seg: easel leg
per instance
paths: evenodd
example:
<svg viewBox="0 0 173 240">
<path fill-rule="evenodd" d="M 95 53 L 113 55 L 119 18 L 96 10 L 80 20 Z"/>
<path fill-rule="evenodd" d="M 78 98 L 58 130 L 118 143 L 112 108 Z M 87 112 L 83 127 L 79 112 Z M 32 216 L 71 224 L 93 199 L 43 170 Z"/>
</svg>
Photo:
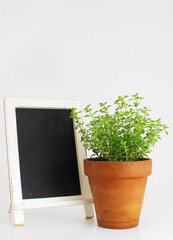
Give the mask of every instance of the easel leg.
<svg viewBox="0 0 173 240">
<path fill-rule="evenodd" d="M 8 211 L 8 214 L 11 214 L 11 201 L 10 203 Z"/>
<path fill-rule="evenodd" d="M 24 225 L 24 211 L 22 210 L 13 210 L 11 201 L 10 203 L 8 213 L 11 214 L 12 214 L 13 221 L 13 225 L 16 226 Z"/>
<path fill-rule="evenodd" d="M 94 217 L 94 215 L 93 204 L 91 203 L 85 203 L 84 207 L 85 209 L 85 217 L 86 219 L 90 219 Z"/>
<path fill-rule="evenodd" d="M 16 226 L 24 225 L 24 211 L 22 210 L 12 210 L 13 225 Z"/>
</svg>

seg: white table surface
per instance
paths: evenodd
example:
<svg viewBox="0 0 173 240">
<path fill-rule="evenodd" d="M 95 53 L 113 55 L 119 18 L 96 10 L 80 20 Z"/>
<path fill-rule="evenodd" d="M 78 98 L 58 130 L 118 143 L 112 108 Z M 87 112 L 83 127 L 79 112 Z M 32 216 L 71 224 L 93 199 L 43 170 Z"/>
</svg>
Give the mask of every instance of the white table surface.
<svg viewBox="0 0 173 240">
<path fill-rule="evenodd" d="M 96 218 L 89 220 L 84 219 L 84 215 L 83 206 L 78 206 L 42 209 L 26 210 L 25 213 L 25 225 L 16 227 L 12 226 L 11 216 L 7 214 L 7 209 L 2 208 L 0 215 L 0 235 L 2 240 L 10 239 L 17 240 L 25 239 L 26 240 L 46 240 L 51 239 L 70 240 L 70 239 L 79 240 L 107 239 L 130 240 L 128 239 L 139 240 L 173 240 L 173 198 L 165 196 L 156 198 L 149 199 L 147 195 L 144 202 L 140 220 L 138 227 L 124 230 L 110 229 L 101 228 L 97 226 Z"/>
</svg>

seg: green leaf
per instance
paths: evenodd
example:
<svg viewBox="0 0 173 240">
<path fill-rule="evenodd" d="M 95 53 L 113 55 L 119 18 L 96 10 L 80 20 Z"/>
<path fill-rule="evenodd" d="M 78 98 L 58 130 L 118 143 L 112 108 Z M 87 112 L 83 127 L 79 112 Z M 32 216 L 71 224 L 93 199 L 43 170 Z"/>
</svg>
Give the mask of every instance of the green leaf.
<svg viewBox="0 0 173 240">
<path fill-rule="evenodd" d="M 109 108 L 113 106 L 105 102 L 99 104 L 100 109 L 93 111 L 90 103 L 83 109 L 86 113 L 83 117 L 87 119 L 86 123 L 82 121 L 80 111 L 78 112 L 76 108 L 72 108 L 71 112 L 70 117 L 73 117 L 76 123 L 76 127 L 81 134 L 81 140 L 86 150 L 91 150 L 94 156 L 99 159 L 101 158 L 107 161 L 132 161 L 139 160 L 147 156 L 151 151 L 151 149 L 159 139 L 161 139 L 160 135 L 163 131 L 167 134 L 169 133 L 165 130 L 169 127 L 161 123 L 161 118 L 154 120 L 149 117 L 149 111 L 152 111 L 146 107 L 140 107 L 140 100 L 144 98 L 141 98 L 138 93 L 130 97 L 127 95 L 123 96 L 119 96 L 114 102 L 115 106 L 114 110 L 110 112 Z"/>
</svg>

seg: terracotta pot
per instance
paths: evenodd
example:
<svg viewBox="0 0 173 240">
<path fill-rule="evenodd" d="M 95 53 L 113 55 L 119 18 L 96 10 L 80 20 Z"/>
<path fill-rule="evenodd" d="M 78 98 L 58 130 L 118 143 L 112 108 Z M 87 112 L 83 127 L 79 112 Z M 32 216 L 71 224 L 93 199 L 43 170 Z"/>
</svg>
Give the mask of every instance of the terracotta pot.
<svg viewBox="0 0 173 240">
<path fill-rule="evenodd" d="M 93 159 L 84 159 L 84 166 L 85 174 L 88 176 L 96 212 L 98 224 L 99 226 L 107 228 L 130 228 L 134 227 L 138 225 L 139 219 L 143 201 L 147 178 L 151 174 L 152 164 L 152 159 L 146 159 L 138 161 L 119 162 L 96 161 Z"/>
</svg>

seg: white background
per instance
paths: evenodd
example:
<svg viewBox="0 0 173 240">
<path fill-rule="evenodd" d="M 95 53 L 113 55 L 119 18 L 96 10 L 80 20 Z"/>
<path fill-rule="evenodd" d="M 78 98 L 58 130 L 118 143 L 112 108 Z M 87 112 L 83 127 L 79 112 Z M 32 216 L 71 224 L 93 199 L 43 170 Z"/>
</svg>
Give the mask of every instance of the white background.
<svg viewBox="0 0 173 240">
<path fill-rule="evenodd" d="M 173 0 L 89 0 L 85 1 L 77 0 L 0 0 L 0 96 L 1 100 L 0 109 L 0 233 L 3 239 L 55 239 L 120 239 L 173 239 L 173 156 L 172 152 L 173 144 L 173 30 Z M 97 227 L 96 220 L 83 220 L 83 210 L 81 206 L 55 209 L 31 210 L 25 213 L 25 227 L 13 227 L 7 212 L 9 201 L 8 178 L 6 154 L 3 108 L 3 100 L 5 96 L 14 97 L 72 99 L 81 99 L 83 106 L 90 103 L 94 105 L 99 102 L 107 101 L 111 103 L 120 95 L 138 93 L 145 98 L 143 104 L 152 109 L 151 117 L 156 118 L 161 117 L 163 122 L 170 126 L 169 135 L 162 135 L 162 140 L 158 142 L 150 156 L 153 160 L 153 174 L 149 177 L 140 224 L 137 228 L 126 230 L 110 230 Z"/>
</svg>

